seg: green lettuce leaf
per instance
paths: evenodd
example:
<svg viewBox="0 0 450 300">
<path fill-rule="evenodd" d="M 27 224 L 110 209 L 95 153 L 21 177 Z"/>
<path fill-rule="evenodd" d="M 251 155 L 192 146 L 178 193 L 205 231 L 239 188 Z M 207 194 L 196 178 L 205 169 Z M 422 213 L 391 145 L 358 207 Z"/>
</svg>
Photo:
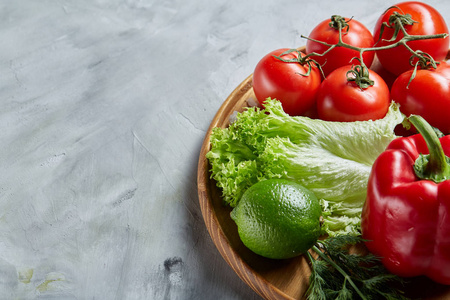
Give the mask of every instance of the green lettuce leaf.
<svg viewBox="0 0 450 300">
<path fill-rule="evenodd" d="M 237 115 L 236 119 L 227 129 L 214 128 L 210 138 L 211 150 L 206 154 L 211 166 L 211 175 L 221 190 L 224 201 L 232 207 L 236 206 L 240 198 L 247 188 L 259 181 L 271 178 L 284 178 L 298 182 L 314 192 L 321 201 L 324 214 L 324 229 L 330 236 L 338 232 L 352 233 L 359 228 L 361 210 L 366 194 L 367 182 L 373 162 L 395 137 L 394 128 L 405 119 L 396 104 L 392 103 L 387 114 L 383 119 L 372 121 L 348 122 L 331 122 L 303 117 L 292 117 L 284 112 L 279 101 L 268 99 L 265 104 L 265 109 L 249 108 Z"/>
</svg>

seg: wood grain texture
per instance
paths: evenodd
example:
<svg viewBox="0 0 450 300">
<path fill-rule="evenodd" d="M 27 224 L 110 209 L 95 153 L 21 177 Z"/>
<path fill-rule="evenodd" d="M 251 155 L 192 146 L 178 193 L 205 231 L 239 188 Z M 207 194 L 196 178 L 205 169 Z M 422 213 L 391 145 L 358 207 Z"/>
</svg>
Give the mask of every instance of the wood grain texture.
<svg viewBox="0 0 450 300">
<path fill-rule="evenodd" d="M 205 157 L 210 148 L 210 136 L 212 128 L 217 127 L 224 128 L 229 125 L 229 117 L 236 111 L 242 112 L 249 99 L 255 99 L 251 83 L 252 75 L 242 82 L 230 95 L 217 112 L 208 130 L 201 149 L 198 168 L 198 190 L 201 209 L 207 228 L 217 248 L 225 260 L 243 281 L 247 284 L 264 299 L 300 299 L 307 287 L 309 267 L 303 257 L 280 261 L 267 259 L 257 255 L 246 248 L 240 240 L 237 231 L 237 227 L 230 217 L 231 209 L 223 205 L 221 195 L 214 181 L 210 177 L 208 161 Z"/>
<path fill-rule="evenodd" d="M 252 86 L 252 75 L 250 75 L 232 92 L 219 109 L 210 125 L 204 140 L 199 157 L 197 181 L 200 206 L 206 226 L 217 249 L 225 260 L 241 279 L 263 298 L 273 300 L 284 299 L 304 299 L 308 284 L 310 272 L 310 267 L 305 257 L 301 256 L 286 260 L 271 260 L 257 255 L 244 246 L 239 237 L 236 225 L 230 217 L 231 208 L 224 205 L 219 191 L 214 180 L 210 178 L 210 166 L 205 156 L 210 149 L 210 140 L 211 130 L 215 127 L 226 128 L 229 124 L 230 116 L 236 111 L 242 112 L 247 105 L 248 100 L 256 101 Z M 408 296 L 414 299 L 450 299 L 450 286 L 443 286 L 435 283 L 425 278 L 420 277 L 412 280 L 406 287 L 405 291 Z"/>
</svg>

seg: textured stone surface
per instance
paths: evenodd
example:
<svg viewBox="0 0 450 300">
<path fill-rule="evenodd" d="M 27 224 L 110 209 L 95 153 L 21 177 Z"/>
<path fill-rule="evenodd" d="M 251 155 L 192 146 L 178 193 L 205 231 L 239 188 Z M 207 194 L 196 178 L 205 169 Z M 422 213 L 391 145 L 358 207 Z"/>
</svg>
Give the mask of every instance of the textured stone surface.
<svg viewBox="0 0 450 300">
<path fill-rule="evenodd" d="M 0 166 L 0 299 L 259 299 L 257 295 L 240 280 L 217 252 L 204 226 L 197 198 L 196 173 L 199 150 L 208 126 L 221 104 L 237 85 L 249 75 L 260 58 L 268 52 L 281 47 L 296 47 L 306 44 L 299 34 L 307 35 L 318 22 L 335 14 L 353 16 L 372 29 L 379 14 L 394 2 L 385 0 L 363 1 L 229 1 L 63 0 L 21 0 L 0 2 L 0 103 Z M 446 18 L 450 18 L 450 2 L 432 3 Z"/>
</svg>

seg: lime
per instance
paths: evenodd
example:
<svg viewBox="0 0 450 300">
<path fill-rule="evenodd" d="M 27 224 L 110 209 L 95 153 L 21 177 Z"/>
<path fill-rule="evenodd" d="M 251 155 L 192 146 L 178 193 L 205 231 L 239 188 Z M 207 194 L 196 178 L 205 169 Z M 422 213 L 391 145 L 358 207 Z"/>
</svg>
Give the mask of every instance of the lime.
<svg viewBox="0 0 450 300">
<path fill-rule="evenodd" d="M 306 252 L 317 240 L 321 233 L 320 225 L 321 207 L 317 198 L 311 191 L 299 184 L 288 180 L 280 179 L 269 179 L 257 183 L 249 187 L 231 213 L 231 218 L 236 222 L 240 238 L 246 247 L 258 254 L 267 258 L 278 259 L 290 258 Z"/>
</svg>

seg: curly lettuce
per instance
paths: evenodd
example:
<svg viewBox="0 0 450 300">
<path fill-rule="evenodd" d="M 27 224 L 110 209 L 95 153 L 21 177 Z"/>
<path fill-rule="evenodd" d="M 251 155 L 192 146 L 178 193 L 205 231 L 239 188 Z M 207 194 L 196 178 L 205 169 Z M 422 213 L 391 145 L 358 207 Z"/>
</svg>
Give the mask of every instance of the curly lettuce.
<svg viewBox="0 0 450 300">
<path fill-rule="evenodd" d="M 357 233 L 359 229 L 361 210 L 366 196 L 367 182 L 373 162 L 396 136 L 393 129 L 403 121 L 404 117 L 396 104 L 392 103 L 387 114 L 383 119 L 353 122 L 331 122 L 303 117 L 292 117 L 284 112 L 279 101 L 267 99 L 264 109 L 252 107 L 237 115 L 235 121 L 227 128 L 214 128 L 210 138 L 211 150 L 206 154 L 211 166 L 211 175 L 222 192 L 222 196 L 226 204 L 234 208 L 247 188 L 259 181 L 272 178 L 282 178 L 296 181 L 311 190 L 321 201 L 324 218 L 323 230 L 330 235 L 341 233 Z"/>
</svg>

